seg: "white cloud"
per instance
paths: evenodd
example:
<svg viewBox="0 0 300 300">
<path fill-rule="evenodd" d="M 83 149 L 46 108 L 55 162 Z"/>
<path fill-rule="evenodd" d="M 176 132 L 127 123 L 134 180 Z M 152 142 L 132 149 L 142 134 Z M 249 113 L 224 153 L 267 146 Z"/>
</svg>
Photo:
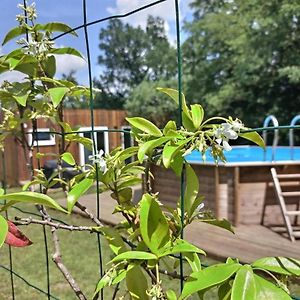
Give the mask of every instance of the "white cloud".
<svg viewBox="0 0 300 300">
<path fill-rule="evenodd" d="M 56 64 L 57 62 L 56 69 L 56 74 L 59 78 L 62 73 L 67 74 L 71 72 L 71 71 L 75 71 L 75 72 L 84 68 L 88 65 L 87 64 L 85 60 L 79 57 L 67 54 L 63 54 L 65 55 L 55 55 L 56 57 Z M 16 71 L 10 71 L 0 74 L 0 85 L 5 81 L 14 82 L 23 81 L 26 76 L 26 75 L 20 72 Z M 0 48 L 0 52 L 1 54 L 1 50 Z"/>
<path fill-rule="evenodd" d="M 67 74 L 71 72 L 72 71 L 77 71 L 86 67 L 87 65 L 86 61 L 83 59 L 73 55 L 66 54 L 62 55 L 55 55 L 56 61 L 56 73 L 62 73 Z"/>
<path fill-rule="evenodd" d="M 170 36 L 171 28 L 170 22 L 175 22 L 175 6 L 174 1 L 165 1 L 142 11 L 136 13 L 123 20 L 134 26 L 140 26 L 145 29 L 148 15 L 151 15 L 160 17 L 166 21 L 166 31 L 170 38 L 174 39 Z M 116 0 L 116 3 L 114 7 L 111 6 L 106 9 L 111 15 L 118 14 L 124 14 L 143 6 L 149 4 L 154 1 L 140 0 Z M 180 19 L 182 20 L 190 13 L 189 4 L 192 0 L 179 0 L 180 8 Z"/>
<path fill-rule="evenodd" d="M 14 82 L 18 82 L 23 81 L 26 75 L 20 72 L 16 71 L 10 71 L 0 74 L 0 85 L 5 81 Z"/>
</svg>

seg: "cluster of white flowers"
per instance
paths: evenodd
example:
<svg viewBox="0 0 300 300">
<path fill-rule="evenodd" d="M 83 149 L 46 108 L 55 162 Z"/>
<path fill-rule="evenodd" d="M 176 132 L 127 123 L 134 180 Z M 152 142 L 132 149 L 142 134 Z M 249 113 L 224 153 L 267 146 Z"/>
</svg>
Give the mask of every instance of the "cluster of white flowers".
<svg viewBox="0 0 300 300">
<path fill-rule="evenodd" d="M 221 126 L 216 129 L 214 135 L 215 133 L 216 142 L 221 146 L 222 146 L 225 151 L 229 151 L 233 149 L 232 148 L 229 144 L 229 139 L 234 140 L 238 138 L 238 134 L 243 126 L 243 124 L 238 120 L 234 120 L 236 121 L 232 121 L 232 123 L 222 123 Z"/>
<path fill-rule="evenodd" d="M 36 5 L 34 1 L 31 5 L 26 5 L 26 8 L 24 5 L 20 4 L 18 4 L 18 8 L 22 9 L 25 13 L 26 11 L 26 17 L 25 14 L 20 14 L 16 16 L 16 20 L 21 23 L 20 24 L 24 23 L 26 18 L 30 20 L 35 20 L 37 17 Z"/>
<path fill-rule="evenodd" d="M 24 52 L 28 53 L 28 51 L 31 55 L 38 56 L 38 55 L 48 53 L 49 50 L 54 46 L 54 42 L 49 40 L 45 33 L 44 36 L 41 40 L 40 42 L 33 40 L 29 35 L 29 39 L 28 41 L 24 38 L 19 39 L 17 42 L 19 45 L 23 46 L 23 48 Z"/>
<path fill-rule="evenodd" d="M 92 161 L 93 164 L 97 164 L 100 170 L 103 174 L 105 174 L 107 170 L 107 167 L 106 162 L 103 156 L 104 155 L 104 151 L 101 149 L 97 154 L 89 156 L 89 160 Z"/>
</svg>

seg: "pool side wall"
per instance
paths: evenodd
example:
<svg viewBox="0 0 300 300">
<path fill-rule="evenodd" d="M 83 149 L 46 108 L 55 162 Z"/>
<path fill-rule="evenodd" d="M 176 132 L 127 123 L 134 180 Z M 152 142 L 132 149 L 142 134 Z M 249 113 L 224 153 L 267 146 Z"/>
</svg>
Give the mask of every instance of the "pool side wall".
<svg viewBox="0 0 300 300">
<path fill-rule="evenodd" d="M 236 226 L 240 224 L 260 224 L 263 211 L 264 203 L 267 203 L 264 224 L 283 224 L 283 219 L 276 198 L 272 182 L 270 170 L 271 166 L 218 166 L 193 164 L 193 167 L 199 179 L 200 190 L 200 194 L 205 196 L 204 204 L 206 210 L 211 210 L 218 219 L 225 218 L 232 222 Z M 165 204 L 175 207 L 180 195 L 180 179 L 170 170 L 165 170 L 161 167 L 153 166 L 152 170 L 155 180 L 152 184 L 152 187 L 155 192 L 159 192 L 159 199 Z M 300 173 L 300 164 L 298 165 L 275 165 L 278 173 Z M 296 189 L 300 190 L 300 182 L 296 182 L 297 187 L 286 184 L 285 190 L 291 191 Z M 288 201 L 293 204 L 300 199 L 292 198 Z M 288 207 L 295 209 L 295 204 Z"/>
</svg>

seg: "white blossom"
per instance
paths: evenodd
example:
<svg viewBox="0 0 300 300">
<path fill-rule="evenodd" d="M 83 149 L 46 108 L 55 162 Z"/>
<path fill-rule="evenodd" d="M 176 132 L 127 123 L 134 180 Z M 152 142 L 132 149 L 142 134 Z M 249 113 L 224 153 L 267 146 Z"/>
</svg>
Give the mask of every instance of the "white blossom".
<svg viewBox="0 0 300 300">
<path fill-rule="evenodd" d="M 205 205 L 204 204 L 203 202 L 199 204 L 197 208 L 197 211 L 199 211 L 203 209 Z"/>
<path fill-rule="evenodd" d="M 239 120 L 237 119 L 233 121 L 232 124 L 232 129 L 235 131 L 239 132 L 242 128 L 244 126 L 242 122 Z"/>
<path fill-rule="evenodd" d="M 103 174 L 107 172 L 107 167 L 106 162 L 103 156 L 104 154 L 104 152 L 101 148 L 100 150 L 97 154 L 89 156 L 89 160 L 93 162 L 93 164 L 97 164 L 100 170 Z"/>
<path fill-rule="evenodd" d="M 238 120 L 236 120 L 231 123 L 222 123 L 221 126 L 216 129 L 214 133 L 216 140 L 217 144 L 221 146 L 222 146 L 225 151 L 229 151 L 233 149 L 232 148 L 229 144 L 229 140 L 234 140 L 238 138 L 238 133 L 243 126 L 243 124 Z"/>
</svg>

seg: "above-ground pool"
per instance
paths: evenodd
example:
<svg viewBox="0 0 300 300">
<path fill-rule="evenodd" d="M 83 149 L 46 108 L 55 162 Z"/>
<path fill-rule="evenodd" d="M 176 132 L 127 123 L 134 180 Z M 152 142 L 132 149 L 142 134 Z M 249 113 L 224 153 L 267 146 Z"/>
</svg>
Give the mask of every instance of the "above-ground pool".
<svg viewBox="0 0 300 300">
<path fill-rule="evenodd" d="M 227 163 L 219 162 L 217 166 L 208 151 L 204 162 L 200 153 L 196 150 L 186 157 L 187 161 L 192 165 L 199 179 L 200 194 L 205 196 L 204 204 L 206 208 L 213 211 L 216 217 L 230 219 L 235 225 L 242 224 L 260 224 L 264 208 L 266 208 L 265 215 L 265 223 L 283 223 L 283 221 L 274 190 L 270 171 L 271 167 L 275 167 L 278 173 L 300 173 L 300 147 L 279 147 L 273 148 L 268 146 L 265 152 L 262 148 L 254 146 L 236 146 L 230 151 L 224 153 L 227 159 Z M 180 179 L 170 170 L 165 170 L 155 165 L 152 169 L 155 179 L 153 183 L 153 190 L 159 192 L 161 201 L 171 206 L 176 207 L 176 202 L 180 196 Z M 299 199 L 290 199 L 294 201 Z M 298 190 L 300 185 L 299 181 Z"/>
<path fill-rule="evenodd" d="M 227 161 L 225 165 L 238 164 L 242 164 L 244 165 L 248 163 L 266 164 L 275 163 L 286 163 L 288 164 L 293 163 L 300 164 L 300 147 L 289 147 L 283 146 L 272 148 L 274 147 L 269 146 L 264 149 L 260 147 L 252 146 L 234 146 L 231 151 L 223 151 Z M 186 156 L 187 161 L 193 164 L 201 164 L 206 163 L 211 164 L 215 164 L 214 160 L 209 150 L 206 153 L 206 157 L 205 161 L 202 160 L 202 156 L 198 151 L 194 151 L 189 155 Z"/>
</svg>

